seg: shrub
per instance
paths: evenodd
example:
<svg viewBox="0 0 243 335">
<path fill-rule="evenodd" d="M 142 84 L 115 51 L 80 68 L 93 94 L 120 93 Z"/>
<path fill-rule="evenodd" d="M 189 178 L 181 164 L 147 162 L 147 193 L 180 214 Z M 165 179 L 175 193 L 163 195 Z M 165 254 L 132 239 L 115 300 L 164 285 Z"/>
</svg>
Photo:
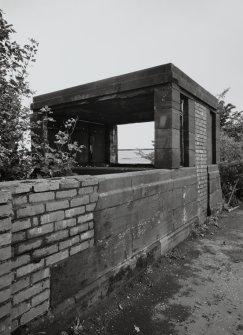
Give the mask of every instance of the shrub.
<svg viewBox="0 0 243 335">
<path fill-rule="evenodd" d="M 219 164 L 219 168 L 221 179 L 221 185 L 223 194 L 225 198 L 226 202 L 228 202 L 234 187 L 236 186 L 235 192 L 232 198 L 231 205 L 237 204 L 237 200 L 243 198 L 243 160 L 241 161 L 228 162 L 223 162 Z"/>
<path fill-rule="evenodd" d="M 52 123 L 56 121 L 52 117 L 52 111 L 48 106 L 44 106 L 39 112 L 38 120 L 32 121 L 31 144 L 31 164 L 32 168 L 28 177 L 50 177 L 71 175 L 73 169 L 77 164 L 77 154 L 82 152 L 84 145 L 79 145 L 77 141 L 72 141 L 72 135 L 75 129 L 78 119 L 71 118 L 65 121 L 64 124 L 63 130 L 58 130 L 55 136 L 56 140 L 54 141 L 54 145 L 50 146 L 48 139 L 48 123 Z"/>
</svg>

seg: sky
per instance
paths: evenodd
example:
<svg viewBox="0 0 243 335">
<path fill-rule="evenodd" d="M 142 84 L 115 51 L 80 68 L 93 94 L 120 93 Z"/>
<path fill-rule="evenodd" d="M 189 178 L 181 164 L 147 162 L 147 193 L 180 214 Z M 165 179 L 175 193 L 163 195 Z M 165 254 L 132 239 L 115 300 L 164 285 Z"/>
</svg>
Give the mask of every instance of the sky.
<svg viewBox="0 0 243 335">
<path fill-rule="evenodd" d="M 224 89 L 230 87 L 226 100 L 234 104 L 239 110 L 243 110 L 243 0 L 238 0 L 0 0 L 0 8 L 4 11 L 6 20 L 13 25 L 16 32 L 14 38 L 18 43 L 23 44 L 27 42 L 29 38 L 35 38 L 39 43 L 35 66 L 29 70 L 29 77 L 30 87 L 35 90 L 37 95 L 110 77 L 167 63 L 173 63 L 202 86 L 214 95 L 221 93 Z M 119 148 L 151 147 L 154 131 L 152 124 L 143 124 L 119 127 Z"/>
</svg>

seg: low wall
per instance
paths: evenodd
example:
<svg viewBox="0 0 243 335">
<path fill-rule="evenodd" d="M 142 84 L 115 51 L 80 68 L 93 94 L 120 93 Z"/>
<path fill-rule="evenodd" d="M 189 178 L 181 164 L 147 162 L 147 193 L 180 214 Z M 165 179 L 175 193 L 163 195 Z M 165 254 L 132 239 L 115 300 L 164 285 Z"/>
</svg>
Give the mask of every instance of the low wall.
<svg viewBox="0 0 243 335">
<path fill-rule="evenodd" d="M 56 179 L 1 183 L 0 188 L 0 295 L 0 334 L 8 334 L 15 329 L 30 322 L 43 315 L 50 320 L 76 305 L 83 309 L 112 290 L 114 281 L 123 274 L 130 271 L 143 257 L 153 250 L 159 255 L 177 244 L 189 234 L 191 223 L 198 219 L 198 203 L 197 180 L 195 167 L 175 170 L 151 170 L 99 176 L 78 176 Z"/>
</svg>

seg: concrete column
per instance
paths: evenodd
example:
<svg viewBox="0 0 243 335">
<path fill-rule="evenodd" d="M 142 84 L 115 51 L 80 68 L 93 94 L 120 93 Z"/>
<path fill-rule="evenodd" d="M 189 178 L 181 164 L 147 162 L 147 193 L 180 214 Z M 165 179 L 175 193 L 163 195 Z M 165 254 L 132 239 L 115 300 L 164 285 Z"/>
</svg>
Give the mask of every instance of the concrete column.
<svg viewBox="0 0 243 335">
<path fill-rule="evenodd" d="M 155 133 L 155 167 L 158 168 L 171 169 L 180 167 L 180 93 L 179 86 L 173 83 L 171 83 L 154 90 L 154 105 Z"/>
<path fill-rule="evenodd" d="M 113 163 L 114 164 L 118 163 L 118 148 L 117 131 L 117 127 L 116 125 L 114 126 L 110 126 L 108 130 L 108 142 L 109 158 L 108 156 L 109 163 Z"/>
<path fill-rule="evenodd" d="M 188 102 L 187 111 L 184 116 L 185 117 L 184 124 L 184 151 L 185 149 L 184 165 L 187 167 L 194 167 L 195 165 L 195 104 L 194 100 L 188 98 Z"/>
</svg>

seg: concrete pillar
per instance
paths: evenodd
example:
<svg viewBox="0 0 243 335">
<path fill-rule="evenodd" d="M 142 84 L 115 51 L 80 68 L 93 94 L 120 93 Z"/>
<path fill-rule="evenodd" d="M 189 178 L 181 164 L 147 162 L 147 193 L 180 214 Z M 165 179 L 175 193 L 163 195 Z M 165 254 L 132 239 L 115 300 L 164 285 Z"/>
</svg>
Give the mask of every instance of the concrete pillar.
<svg viewBox="0 0 243 335">
<path fill-rule="evenodd" d="M 114 126 L 110 126 L 108 129 L 108 144 L 107 142 L 108 148 L 108 161 L 110 164 L 114 164 L 118 163 L 118 146 L 117 131 L 117 127 L 116 125 Z"/>
<path fill-rule="evenodd" d="M 171 169 L 180 167 L 180 93 L 179 86 L 173 83 L 171 83 L 154 90 L 154 105 L 155 133 L 155 167 L 158 168 Z"/>
<path fill-rule="evenodd" d="M 194 167 L 195 165 L 195 104 L 194 100 L 188 98 L 188 104 L 186 113 L 184 113 L 184 152 L 185 150 L 184 165 L 186 167 Z"/>
</svg>

